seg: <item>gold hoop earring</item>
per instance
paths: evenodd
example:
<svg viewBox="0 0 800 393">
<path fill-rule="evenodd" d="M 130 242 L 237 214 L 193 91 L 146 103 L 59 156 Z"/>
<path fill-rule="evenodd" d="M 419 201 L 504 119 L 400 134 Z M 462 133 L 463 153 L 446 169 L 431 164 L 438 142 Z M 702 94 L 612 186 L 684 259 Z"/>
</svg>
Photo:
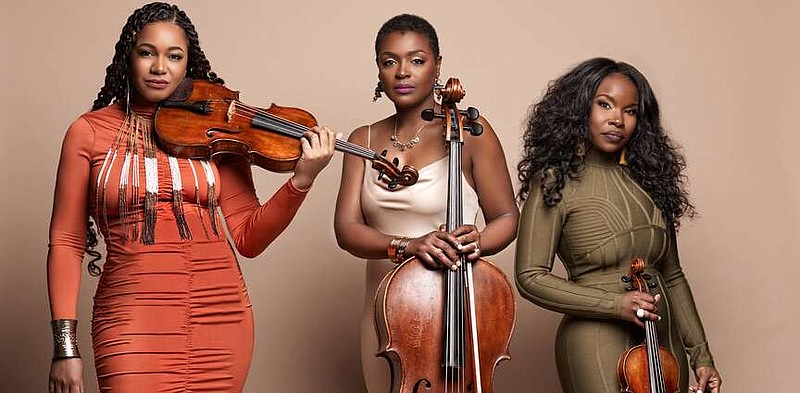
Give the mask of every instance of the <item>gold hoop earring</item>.
<svg viewBox="0 0 800 393">
<path fill-rule="evenodd" d="M 381 83 L 379 80 L 379 83 L 378 81 L 374 90 L 374 95 L 372 101 L 374 102 L 381 98 L 382 96 L 383 88 Z"/>
</svg>

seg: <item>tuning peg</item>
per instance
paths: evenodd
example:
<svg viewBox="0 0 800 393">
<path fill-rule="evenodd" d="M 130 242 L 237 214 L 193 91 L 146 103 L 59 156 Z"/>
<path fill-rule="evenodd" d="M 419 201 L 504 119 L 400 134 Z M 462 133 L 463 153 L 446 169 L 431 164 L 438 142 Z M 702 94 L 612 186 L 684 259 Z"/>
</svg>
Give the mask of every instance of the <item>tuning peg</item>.
<svg viewBox="0 0 800 393">
<path fill-rule="evenodd" d="M 483 128 L 481 124 L 477 123 L 473 123 L 468 126 L 464 126 L 464 129 L 468 131 L 474 136 L 478 136 L 482 134 L 483 132 Z"/>
<path fill-rule="evenodd" d="M 392 161 L 393 165 L 398 166 L 399 164 L 399 159 L 396 157 L 394 157 Z"/>
<path fill-rule="evenodd" d="M 648 285 L 649 288 L 652 289 L 656 288 L 657 286 L 658 285 L 654 282 L 649 282 Z"/>
<path fill-rule="evenodd" d="M 391 190 L 393 190 L 397 188 L 397 183 L 395 182 L 390 182 L 387 184 L 387 188 Z"/>
<path fill-rule="evenodd" d="M 386 157 L 387 153 L 387 150 L 385 149 L 379 154 L 383 157 Z"/>
<path fill-rule="evenodd" d="M 446 117 L 442 114 L 438 114 L 434 112 L 434 110 L 429 108 L 422 111 L 421 116 L 423 120 L 427 121 L 431 121 L 436 118 L 444 118 Z"/>
<path fill-rule="evenodd" d="M 647 273 L 643 273 L 642 276 L 646 281 L 647 281 L 651 280 L 652 276 L 651 275 Z"/>
<path fill-rule="evenodd" d="M 626 283 L 630 283 L 631 281 L 631 277 L 626 275 L 624 275 L 621 277 L 621 281 Z"/>
<path fill-rule="evenodd" d="M 472 121 L 476 121 L 480 116 L 479 110 L 473 107 L 469 107 L 465 110 L 460 110 L 459 112 L 469 120 Z"/>
</svg>

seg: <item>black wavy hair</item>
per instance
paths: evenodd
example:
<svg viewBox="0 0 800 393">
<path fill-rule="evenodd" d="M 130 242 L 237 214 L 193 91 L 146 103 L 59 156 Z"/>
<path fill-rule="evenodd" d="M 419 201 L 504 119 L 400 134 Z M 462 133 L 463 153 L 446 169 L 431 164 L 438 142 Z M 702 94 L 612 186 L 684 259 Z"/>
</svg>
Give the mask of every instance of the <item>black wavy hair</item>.
<svg viewBox="0 0 800 393">
<path fill-rule="evenodd" d="M 631 176 L 649 195 L 669 223 L 677 227 L 682 216 L 694 217 L 695 211 L 686 191 L 685 159 L 674 142 L 667 136 L 661 124 L 659 105 L 647 79 L 632 65 L 606 58 L 593 58 L 579 64 L 560 77 L 549 83 L 547 90 L 541 100 L 531 107 L 523 140 L 522 158 L 517 167 L 521 186 L 517 198 L 523 202 L 529 195 L 531 184 L 540 182 L 544 203 L 551 208 L 563 199 L 561 193 L 567 177 L 578 178 L 583 168 L 585 152 L 592 148 L 588 122 L 592 102 L 598 86 L 605 77 L 613 73 L 619 73 L 629 78 L 637 88 L 639 96 L 637 125 L 626 148 L 627 170 Z"/>
<path fill-rule="evenodd" d="M 204 80 L 220 84 L 225 83 L 215 72 L 211 71 L 211 66 L 199 44 L 199 39 L 195 27 L 184 11 L 180 10 L 176 5 L 160 2 L 153 2 L 143 6 L 132 13 L 123 27 L 119 39 L 115 45 L 115 53 L 111 63 L 106 68 L 105 81 L 93 103 L 92 111 L 106 107 L 113 102 L 126 102 L 129 87 L 130 57 L 138 34 L 146 24 L 157 22 L 170 22 L 179 26 L 185 32 L 188 43 L 187 77 Z M 101 259 L 100 253 L 93 249 L 98 243 L 97 234 L 90 219 L 87 225 L 87 237 L 85 251 L 91 257 L 87 268 L 91 276 L 99 276 L 103 270 L 95 263 Z"/>
<path fill-rule="evenodd" d="M 111 63 L 106 69 L 105 81 L 98 94 L 91 110 L 97 110 L 109 105 L 113 101 L 125 101 L 129 82 L 129 74 L 130 56 L 136 41 L 137 35 L 145 25 L 155 22 L 171 22 L 179 26 L 185 32 L 188 43 L 188 52 L 187 77 L 205 80 L 221 84 L 225 83 L 211 69 L 210 64 L 200 46 L 197 32 L 194 25 L 185 13 L 175 5 L 161 2 L 154 2 L 145 5 L 133 12 L 128 18 L 122 29 L 119 39 L 115 45 L 115 53 Z"/>
<path fill-rule="evenodd" d="M 440 54 L 439 43 L 437 34 L 433 26 L 425 19 L 416 15 L 408 14 L 401 14 L 391 18 L 382 25 L 377 34 L 375 44 L 376 62 L 378 61 L 379 51 L 379 47 L 383 39 L 388 35 L 395 32 L 405 32 L 412 31 L 427 37 L 430 46 L 433 52 L 434 58 L 438 58 Z"/>
</svg>

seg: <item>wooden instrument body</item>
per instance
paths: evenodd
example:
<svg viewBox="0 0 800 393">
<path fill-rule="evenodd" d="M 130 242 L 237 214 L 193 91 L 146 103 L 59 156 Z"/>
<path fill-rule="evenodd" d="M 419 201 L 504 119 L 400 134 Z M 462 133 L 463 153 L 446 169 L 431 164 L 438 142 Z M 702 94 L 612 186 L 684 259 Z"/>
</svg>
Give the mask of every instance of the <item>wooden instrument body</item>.
<svg viewBox="0 0 800 393">
<path fill-rule="evenodd" d="M 445 280 L 441 270 L 432 270 L 415 258 L 411 258 L 400 265 L 384 277 L 378 288 L 375 305 L 376 309 L 376 328 L 379 340 L 379 355 L 388 359 L 391 366 L 393 393 L 410 392 L 474 392 L 474 378 L 465 372 L 465 380 L 446 377 L 442 368 L 443 319 L 445 312 Z M 488 393 L 492 392 L 494 370 L 501 361 L 509 359 L 508 348 L 515 321 L 515 306 L 512 287 L 501 270 L 483 257 L 472 265 L 474 279 L 478 335 L 481 339 L 480 354 L 482 391 Z M 466 353 L 472 353 L 471 344 L 468 340 Z M 468 356 L 467 368 L 472 368 L 473 364 Z"/>
</svg>

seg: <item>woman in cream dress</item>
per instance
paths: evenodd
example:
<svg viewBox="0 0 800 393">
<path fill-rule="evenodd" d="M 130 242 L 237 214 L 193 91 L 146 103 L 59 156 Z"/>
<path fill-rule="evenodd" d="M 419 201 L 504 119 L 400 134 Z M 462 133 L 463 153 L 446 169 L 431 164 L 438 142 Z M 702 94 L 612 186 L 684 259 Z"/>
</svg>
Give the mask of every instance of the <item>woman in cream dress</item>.
<svg viewBox="0 0 800 393">
<path fill-rule="evenodd" d="M 420 17 L 404 14 L 392 18 L 381 27 L 376 40 L 376 59 L 379 81 L 376 90 L 376 99 L 384 93 L 394 105 L 396 113 L 373 124 L 356 129 L 349 137 L 349 141 L 377 151 L 387 150 L 402 163 L 418 167 L 419 179 L 413 186 L 391 190 L 378 180 L 375 172 L 366 168 L 364 161 L 356 157 L 345 157 L 335 217 L 336 236 L 340 246 L 355 256 L 367 259 L 365 304 L 362 322 L 362 363 L 368 392 L 387 392 L 391 390 L 390 370 L 386 360 L 376 357 L 378 344 L 374 321 L 374 296 L 381 279 L 399 261 L 414 255 L 431 268 L 452 268 L 457 262 L 459 253 L 466 254 L 469 261 L 503 250 L 515 237 L 519 213 L 516 205 L 503 151 L 496 134 L 484 118 L 479 119 L 485 130 L 479 138 L 465 134 L 462 167 L 464 218 L 465 224 L 451 233 L 438 229 L 446 220 L 447 184 L 447 154 L 440 121 L 426 122 L 420 116 L 422 111 L 435 105 L 433 87 L 439 76 L 441 61 L 436 33 L 431 25 Z M 480 231 L 474 224 L 479 210 L 483 213 L 486 224 Z"/>
</svg>

